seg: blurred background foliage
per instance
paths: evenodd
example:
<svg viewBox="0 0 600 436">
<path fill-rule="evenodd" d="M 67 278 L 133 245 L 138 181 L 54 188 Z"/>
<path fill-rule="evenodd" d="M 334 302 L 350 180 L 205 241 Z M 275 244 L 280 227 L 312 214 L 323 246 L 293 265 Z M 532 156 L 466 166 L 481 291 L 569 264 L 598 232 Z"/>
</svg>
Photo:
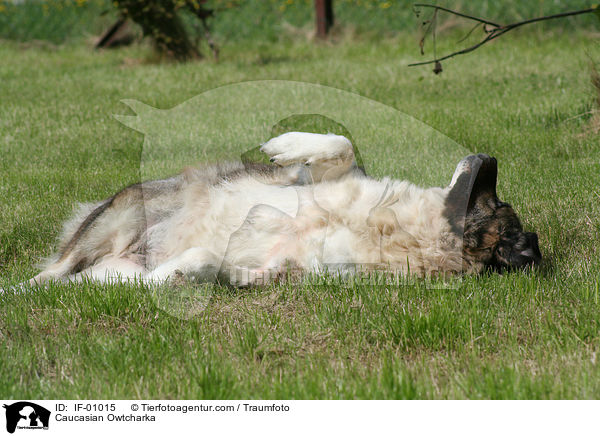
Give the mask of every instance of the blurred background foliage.
<svg viewBox="0 0 600 436">
<path fill-rule="evenodd" d="M 55 44 L 97 37 L 118 18 L 118 8 L 109 0 L 0 0 L 0 38 L 21 41 L 41 40 Z M 218 44 L 225 44 L 229 41 L 253 40 L 273 42 L 285 39 L 310 38 L 314 35 L 314 0 L 208 0 L 205 6 L 216 10 L 215 15 L 209 21 L 213 37 Z M 374 39 L 393 36 L 402 32 L 414 33 L 418 28 L 420 21 L 413 12 L 413 1 L 399 0 L 334 0 L 335 22 L 332 37 L 347 35 Z M 593 1 L 579 0 L 536 0 L 524 2 L 517 0 L 499 0 L 459 1 L 450 2 L 431 2 L 450 8 L 502 22 L 516 21 L 531 17 L 590 7 Z M 544 32 L 550 29 L 560 32 L 578 29 L 597 29 L 597 22 L 593 16 L 589 15 L 540 23 L 530 27 L 528 31 Z M 192 37 L 201 37 L 203 30 L 190 14 L 182 13 L 182 17 Z M 452 17 L 446 17 L 445 27 L 469 26 L 468 22 Z"/>
</svg>

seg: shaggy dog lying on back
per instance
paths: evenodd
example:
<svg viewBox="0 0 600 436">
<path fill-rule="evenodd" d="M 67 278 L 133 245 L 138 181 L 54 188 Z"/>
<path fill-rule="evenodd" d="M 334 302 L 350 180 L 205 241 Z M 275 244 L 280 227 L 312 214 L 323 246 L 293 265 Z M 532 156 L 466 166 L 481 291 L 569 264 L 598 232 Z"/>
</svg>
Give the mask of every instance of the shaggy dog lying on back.
<svg viewBox="0 0 600 436">
<path fill-rule="evenodd" d="M 58 254 L 45 270 L 30 280 L 29 284 L 38 285 L 51 280 L 79 281 L 86 278 L 107 281 L 135 278 L 154 283 L 168 282 L 183 278 L 202 282 L 215 281 L 240 286 L 263 284 L 278 277 L 290 268 L 304 272 L 331 272 L 352 273 L 358 264 L 363 269 L 416 274 L 423 276 L 479 272 L 487 268 L 498 270 L 540 263 L 537 234 L 525 232 L 511 206 L 499 200 L 496 195 L 497 161 L 484 154 L 470 156 L 461 161 L 448 187 L 423 189 L 405 181 L 369 178 L 356 166 L 352 144 L 344 136 L 291 132 L 269 140 L 261 148 L 275 165 L 251 165 L 233 164 L 190 169 L 175 177 L 130 186 L 108 199 L 93 205 L 82 206 L 77 216 L 65 225 Z"/>
</svg>

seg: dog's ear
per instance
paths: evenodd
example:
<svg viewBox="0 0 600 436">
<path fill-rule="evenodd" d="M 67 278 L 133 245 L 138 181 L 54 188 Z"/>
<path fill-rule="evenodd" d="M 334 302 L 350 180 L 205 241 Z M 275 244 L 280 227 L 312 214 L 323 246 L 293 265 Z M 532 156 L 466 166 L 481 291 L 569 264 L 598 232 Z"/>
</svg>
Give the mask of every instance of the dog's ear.
<svg viewBox="0 0 600 436">
<path fill-rule="evenodd" d="M 470 155 L 464 159 L 458 164 L 450 185 L 450 191 L 449 196 L 465 202 L 466 195 L 468 209 L 471 209 L 481 196 L 496 198 L 496 189 L 498 168 L 496 159 L 485 154 Z"/>
<path fill-rule="evenodd" d="M 486 201 L 489 199 L 495 200 L 497 197 L 496 191 L 497 173 L 498 172 L 496 159 L 485 154 L 478 154 L 469 156 L 459 162 L 456 169 L 449 187 L 449 191 L 446 201 L 446 207 L 445 214 L 456 233 L 463 233 L 465 217 L 474 209 L 477 203 Z"/>
</svg>

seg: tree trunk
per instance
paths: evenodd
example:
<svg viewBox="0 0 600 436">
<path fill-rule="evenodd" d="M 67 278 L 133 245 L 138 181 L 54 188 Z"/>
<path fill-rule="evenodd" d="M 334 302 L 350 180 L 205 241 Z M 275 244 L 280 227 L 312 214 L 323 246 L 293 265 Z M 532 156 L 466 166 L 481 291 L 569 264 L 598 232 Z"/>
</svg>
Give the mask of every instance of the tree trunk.
<svg viewBox="0 0 600 436">
<path fill-rule="evenodd" d="M 184 61 L 201 58 L 200 53 L 188 36 L 177 10 L 175 3 L 171 0 L 120 0 L 118 6 L 125 15 L 141 26 L 144 36 L 150 37 L 159 55 L 179 61 Z"/>
<path fill-rule="evenodd" d="M 334 22 L 333 5 L 333 0 L 315 0 L 316 26 L 317 24 L 317 36 L 320 38 L 326 38 L 328 33 Z"/>
</svg>

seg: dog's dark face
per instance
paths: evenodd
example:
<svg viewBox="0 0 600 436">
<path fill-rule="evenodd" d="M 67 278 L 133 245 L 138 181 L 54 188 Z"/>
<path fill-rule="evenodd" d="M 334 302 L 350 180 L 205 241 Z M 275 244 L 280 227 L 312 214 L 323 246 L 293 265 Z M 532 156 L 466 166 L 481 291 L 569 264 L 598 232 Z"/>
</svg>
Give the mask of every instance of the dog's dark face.
<svg viewBox="0 0 600 436">
<path fill-rule="evenodd" d="M 499 200 L 496 193 L 497 171 L 497 159 L 482 154 L 467 157 L 459 163 L 451 183 L 446 201 L 444 215 L 448 220 L 454 233 L 463 238 L 463 257 L 466 269 L 471 270 L 489 269 L 500 272 L 509 269 L 522 268 L 526 266 L 540 264 L 542 257 L 539 249 L 537 233 L 523 232 L 522 226 L 516 214 L 510 205 Z"/>
</svg>

